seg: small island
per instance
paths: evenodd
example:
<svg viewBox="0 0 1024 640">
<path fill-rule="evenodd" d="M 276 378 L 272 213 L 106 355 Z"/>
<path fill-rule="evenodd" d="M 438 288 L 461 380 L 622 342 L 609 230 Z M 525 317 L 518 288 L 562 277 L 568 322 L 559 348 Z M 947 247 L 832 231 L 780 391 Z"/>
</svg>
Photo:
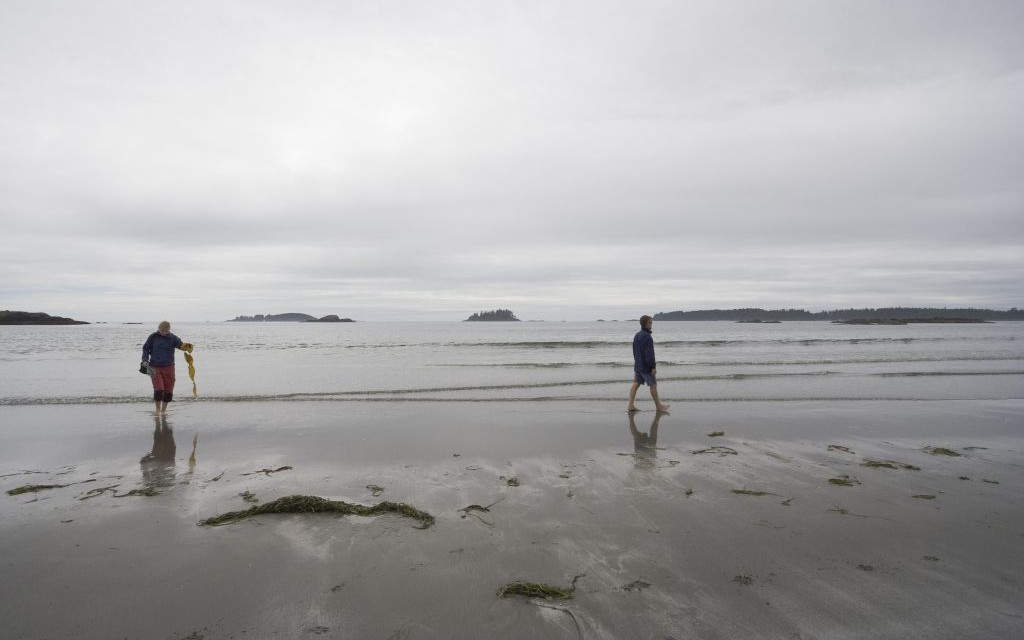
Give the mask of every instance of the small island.
<svg viewBox="0 0 1024 640">
<path fill-rule="evenodd" d="M 476 312 L 464 321 L 520 321 L 510 309 L 498 309 L 496 310 Z"/>
<path fill-rule="evenodd" d="M 229 321 L 232 322 L 297 322 L 316 321 L 317 319 L 312 315 L 301 313 L 285 313 L 283 314 L 259 314 L 252 316 L 241 315 Z"/>
<path fill-rule="evenodd" d="M 331 314 L 322 317 L 318 319 L 314 319 L 306 320 L 306 322 L 336 323 L 340 322 L 345 323 L 356 322 L 350 318 L 341 318 L 335 314 Z"/>
<path fill-rule="evenodd" d="M 51 316 L 48 314 L 40 312 L 30 312 L 5 310 L 0 312 L 0 325 L 85 325 L 91 323 L 58 316 Z"/>
<path fill-rule="evenodd" d="M 335 314 L 326 315 L 320 318 L 304 313 L 286 313 L 282 314 L 259 314 L 251 316 L 240 315 L 227 322 L 312 322 L 335 323 L 342 322 L 344 323 L 355 322 L 352 318 L 342 318 Z"/>
<path fill-rule="evenodd" d="M 737 320 L 736 323 L 767 324 L 777 324 L 782 322 L 778 320 L 764 320 L 757 318 L 753 319 Z"/>
</svg>

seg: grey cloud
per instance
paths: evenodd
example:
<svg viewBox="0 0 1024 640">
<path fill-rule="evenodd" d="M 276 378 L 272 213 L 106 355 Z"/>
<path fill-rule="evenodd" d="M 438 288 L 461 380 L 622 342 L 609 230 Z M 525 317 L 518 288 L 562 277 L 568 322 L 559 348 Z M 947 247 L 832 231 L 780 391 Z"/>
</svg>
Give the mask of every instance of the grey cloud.
<svg viewBox="0 0 1024 640">
<path fill-rule="evenodd" d="M 403 304 L 435 313 L 482 306 L 490 296 L 565 314 L 617 309 L 618 300 L 745 305 L 756 300 L 785 305 L 882 297 L 875 304 L 951 299 L 1005 306 L 1020 304 L 1024 139 L 1017 114 L 1024 108 L 1024 50 L 1017 32 L 1024 10 L 1016 2 L 793 2 L 763 3 L 381 3 L 309 2 L 293 8 L 250 2 L 149 4 L 38 2 L 0 7 L 0 201 L 2 290 L 11 302 L 74 300 L 90 313 L 163 303 L 148 293 L 158 285 L 193 292 L 214 318 L 241 302 L 330 304 L 331 295 L 371 314 L 396 314 Z"/>
</svg>

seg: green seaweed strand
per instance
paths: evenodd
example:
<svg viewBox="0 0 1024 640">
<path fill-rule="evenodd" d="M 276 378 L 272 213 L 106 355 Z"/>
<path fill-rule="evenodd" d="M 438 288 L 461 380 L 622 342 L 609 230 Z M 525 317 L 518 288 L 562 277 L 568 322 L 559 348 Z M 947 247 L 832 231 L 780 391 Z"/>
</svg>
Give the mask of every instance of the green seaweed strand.
<svg viewBox="0 0 1024 640">
<path fill-rule="evenodd" d="M 505 585 L 497 591 L 497 597 L 502 598 L 515 595 L 519 595 L 531 598 L 542 598 L 548 600 L 560 600 L 571 599 L 575 590 L 575 585 L 579 578 L 584 577 L 585 573 L 574 577 L 570 587 L 566 589 L 552 586 L 544 583 L 517 581 Z"/>
<path fill-rule="evenodd" d="M 497 593 L 498 598 L 502 598 L 514 595 L 521 595 L 527 597 L 535 597 L 550 600 L 560 600 L 572 598 L 572 590 L 564 589 L 542 583 L 517 581 L 508 584 L 500 588 Z"/>
<path fill-rule="evenodd" d="M 32 493 L 44 490 L 66 487 L 70 485 L 55 484 L 47 485 L 38 484 L 36 485 L 24 485 L 7 491 L 6 493 L 11 496 L 20 495 L 27 493 Z"/>
<path fill-rule="evenodd" d="M 422 525 L 415 528 L 426 529 L 435 523 L 434 517 L 407 504 L 384 501 L 372 506 L 368 506 L 327 499 L 315 496 L 299 495 L 292 495 L 244 510 L 228 512 L 199 522 L 199 526 L 219 526 L 270 513 L 339 513 L 345 515 L 374 516 L 389 513 L 395 513 L 418 520 Z"/>
</svg>

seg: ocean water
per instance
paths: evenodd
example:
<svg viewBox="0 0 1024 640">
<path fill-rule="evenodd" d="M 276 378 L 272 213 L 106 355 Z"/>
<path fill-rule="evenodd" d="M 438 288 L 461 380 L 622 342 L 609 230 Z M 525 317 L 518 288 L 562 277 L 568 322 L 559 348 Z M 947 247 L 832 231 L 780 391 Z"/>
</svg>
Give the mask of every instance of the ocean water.
<svg viewBox="0 0 1024 640">
<path fill-rule="evenodd" d="M 172 331 L 195 346 L 198 402 L 228 402 L 244 400 L 371 402 L 519 401 L 552 402 L 574 400 L 624 403 L 632 377 L 631 339 L 638 327 L 635 322 L 576 322 L 469 323 L 455 322 L 254 323 L 176 323 Z M 743 324 L 728 322 L 656 322 L 654 328 L 661 397 L 667 401 L 723 401 L 1013 399 L 1024 397 L 1024 322 L 888 326 L 852 326 L 818 322 Z M 152 395 L 149 379 L 137 372 L 142 344 L 157 323 L 147 325 L 101 324 L 74 326 L 0 326 L 0 405 L 148 402 Z M 178 353 L 176 399 L 192 401 L 186 365 Z M 645 389 L 639 395 L 642 407 L 651 403 Z"/>
</svg>

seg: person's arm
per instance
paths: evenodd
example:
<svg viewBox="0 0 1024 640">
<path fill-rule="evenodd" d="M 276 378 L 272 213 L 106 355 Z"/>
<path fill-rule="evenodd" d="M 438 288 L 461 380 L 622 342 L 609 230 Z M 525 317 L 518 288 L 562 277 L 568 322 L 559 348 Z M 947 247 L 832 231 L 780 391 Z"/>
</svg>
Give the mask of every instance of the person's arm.
<svg viewBox="0 0 1024 640">
<path fill-rule="evenodd" d="M 150 360 L 152 352 L 154 338 L 154 334 L 151 334 L 147 339 L 143 346 L 142 351 L 142 362 L 147 364 Z"/>
<path fill-rule="evenodd" d="M 653 339 L 648 339 L 644 345 L 644 362 L 648 367 L 652 373 L 656 373 L 656 360 Z"/>
</svg>

